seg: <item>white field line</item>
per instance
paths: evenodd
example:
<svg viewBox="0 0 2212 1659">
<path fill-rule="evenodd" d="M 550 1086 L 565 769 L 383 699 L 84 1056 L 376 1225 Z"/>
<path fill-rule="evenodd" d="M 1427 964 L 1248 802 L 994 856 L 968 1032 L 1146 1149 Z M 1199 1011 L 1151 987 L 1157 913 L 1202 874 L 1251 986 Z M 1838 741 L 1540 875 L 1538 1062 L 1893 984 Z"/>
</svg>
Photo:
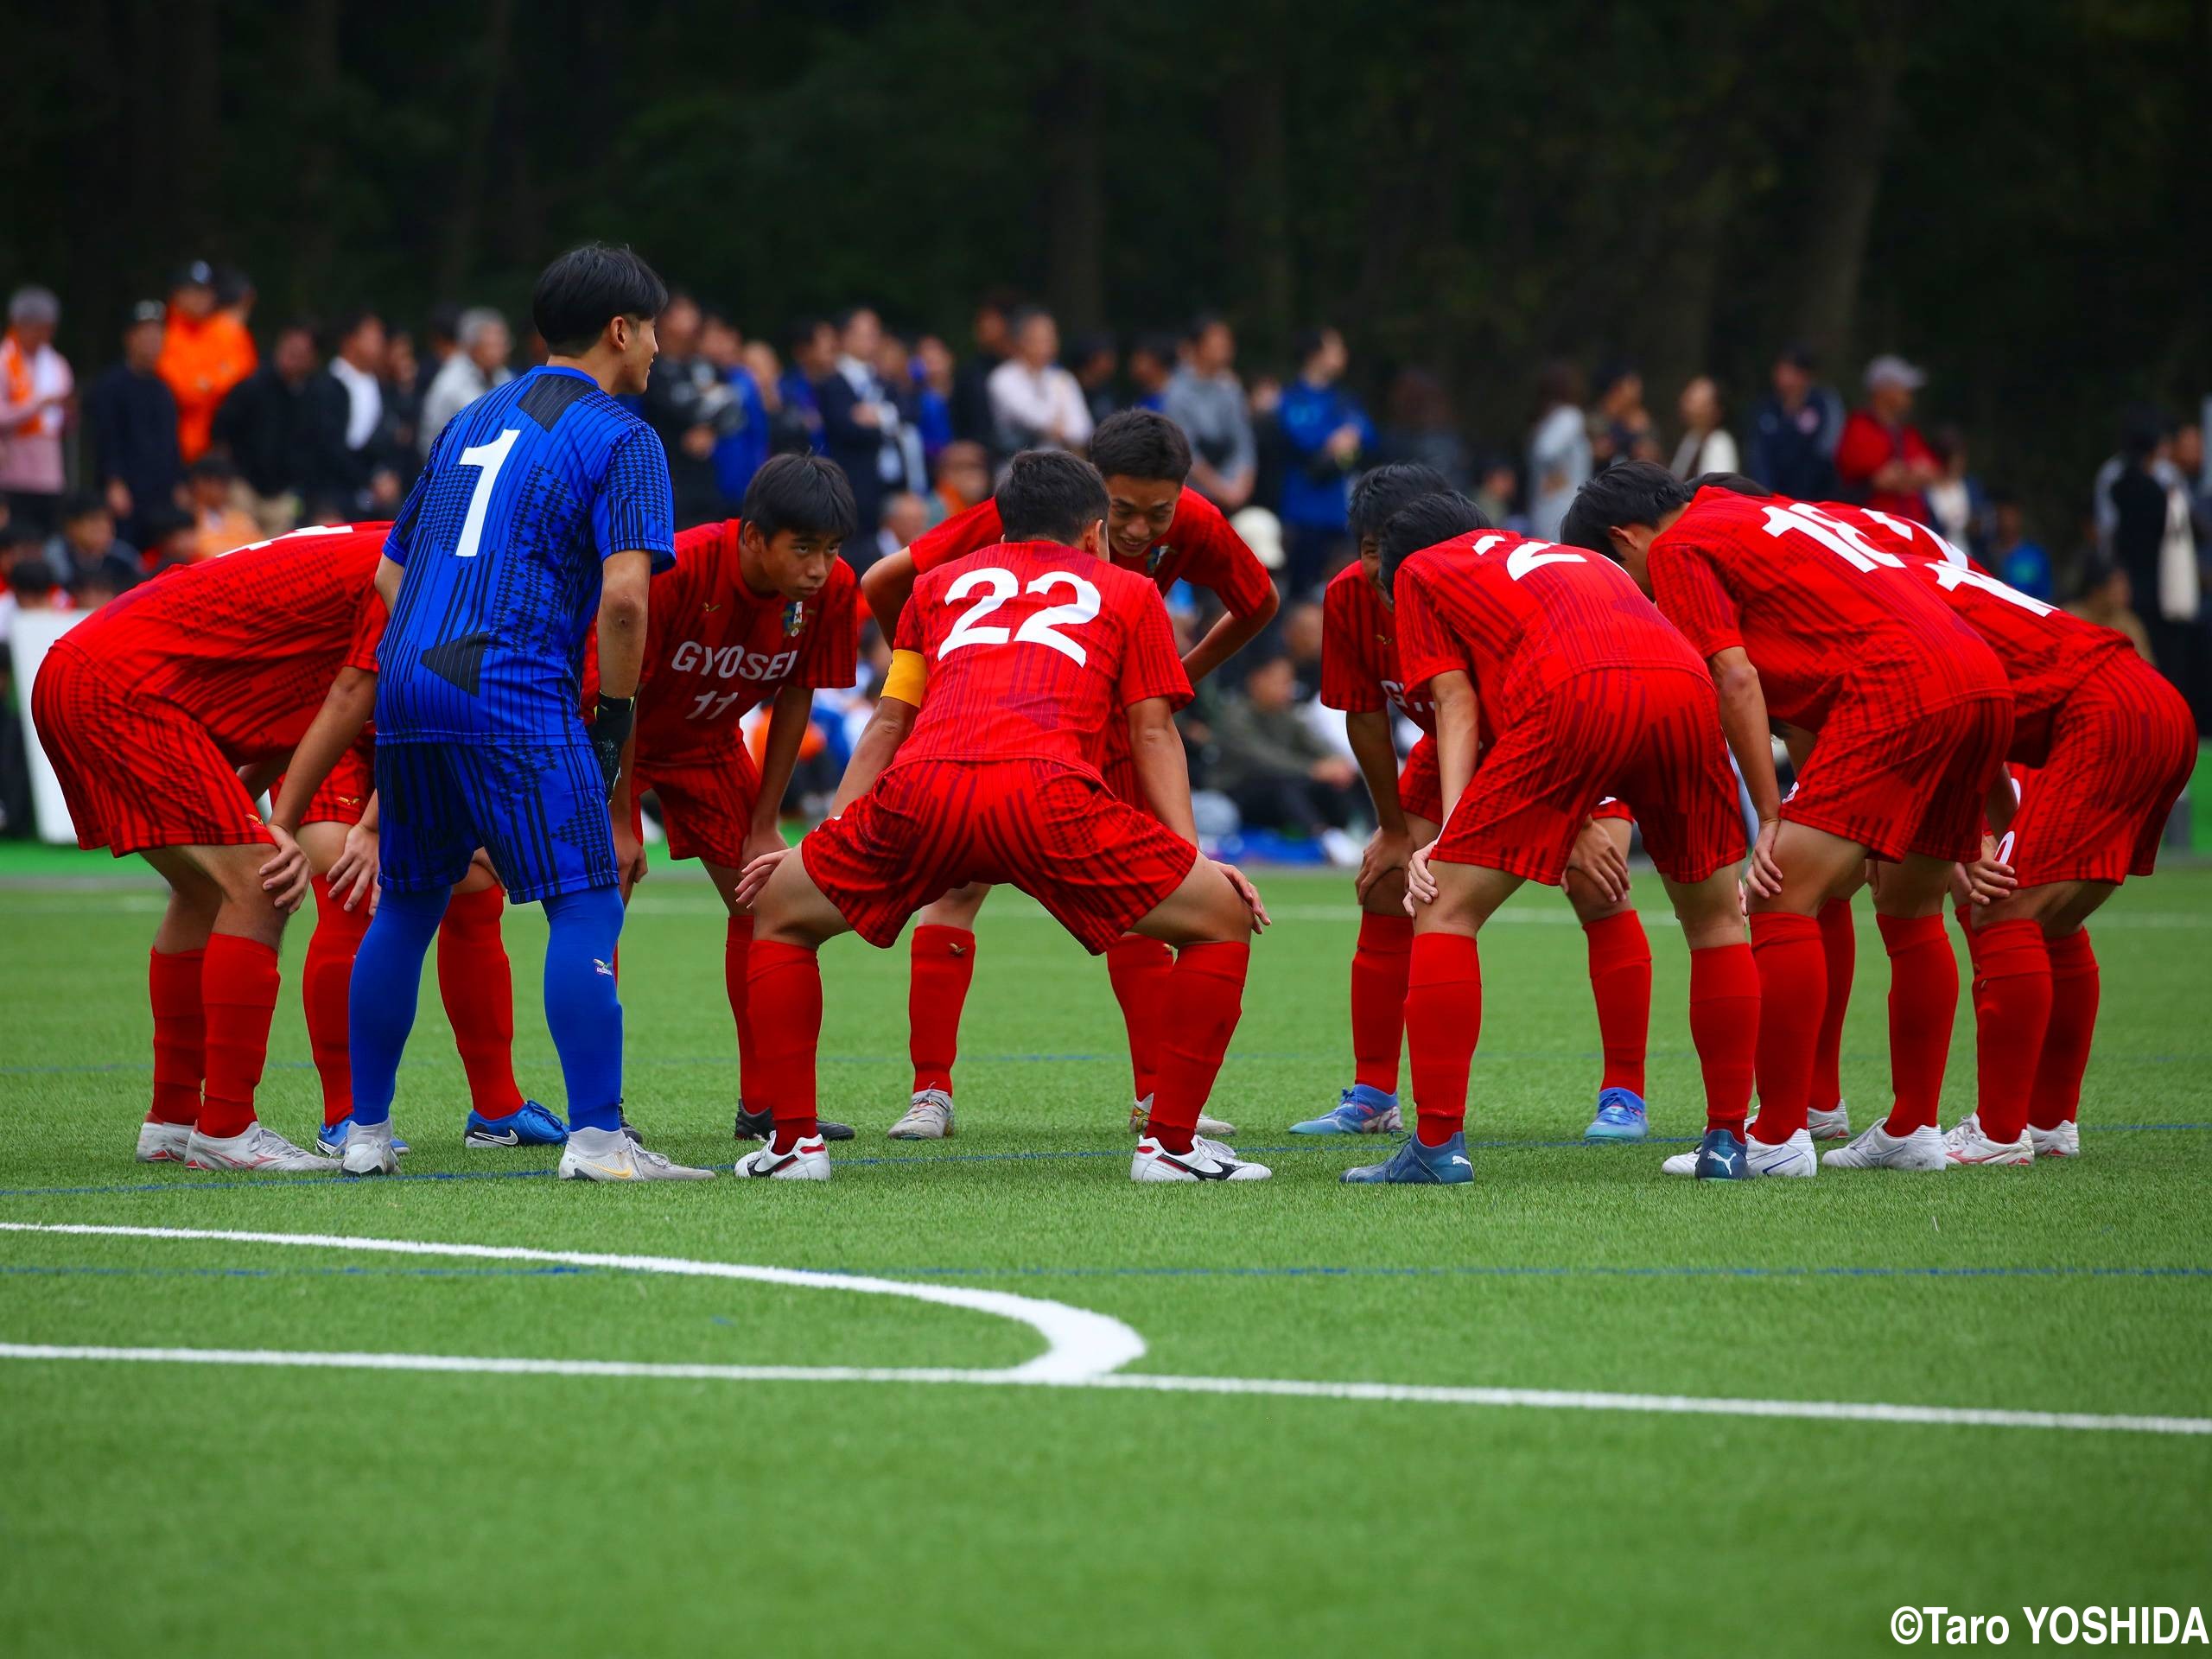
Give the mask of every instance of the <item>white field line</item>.
<svg viewBox="0 0 2212 1659">
<path fill-rule="evenodd" d="M 2212 1436 L 2212 1418 L 2038 1412 L 1862 1402 L 1766 1400 L 1583 1391 L 1137 1374 L 1117 1370 L 1145 1352 L 1141 1338 L 1121 1322 L 1056 1303 L 999 1293 L 736 1264 L 496 1247 L 222 1230 L 1 1223 L 0 1230 L 67 1235 L 198 1240 L 565 1263 L 890 1294 L 1000 1314 L 1033 1326 L 1053 1344 L 1044 1357 L 1011 1370 L 759 1366 L 338 1351 L 130 1347 L 0 1343 L 0 1359 L 175 1363 L 424 1373 L 749 1382 L 858 1382 L 1052 1387 L 1503 1408 L 1876 1422 L 1954 1427 Z"/>
</svg>

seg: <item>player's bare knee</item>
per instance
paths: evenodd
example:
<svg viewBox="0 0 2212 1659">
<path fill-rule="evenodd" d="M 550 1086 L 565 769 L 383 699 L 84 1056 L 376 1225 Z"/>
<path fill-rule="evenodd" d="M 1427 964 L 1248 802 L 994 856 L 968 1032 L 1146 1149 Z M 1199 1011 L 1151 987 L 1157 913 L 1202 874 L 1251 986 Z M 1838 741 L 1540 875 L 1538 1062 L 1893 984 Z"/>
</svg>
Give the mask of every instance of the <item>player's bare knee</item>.
<svg viewBox="0 0 2212 1659">
<path fill-rule="evenodd" d="M 990 883 L 978 882 L 949 891 L 923 909 L 918 918 L 923 925 L 969 929 L 991 889 Z"/>
<path fill-rule="evenodd" d="M 1406 890 L 1403 873 L 1394 869 L 1378 879 L 1361 900 L 1361 908 L 1366 913 L 1387 916 L 1403 915 Z"/>
</svg>

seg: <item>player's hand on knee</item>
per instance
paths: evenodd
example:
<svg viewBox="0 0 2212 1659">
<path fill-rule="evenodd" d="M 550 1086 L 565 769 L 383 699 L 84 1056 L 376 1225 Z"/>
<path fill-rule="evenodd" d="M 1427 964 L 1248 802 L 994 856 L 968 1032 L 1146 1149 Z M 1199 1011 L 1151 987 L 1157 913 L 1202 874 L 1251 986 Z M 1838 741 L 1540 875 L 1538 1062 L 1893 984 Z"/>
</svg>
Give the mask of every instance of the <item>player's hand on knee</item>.
<svg viewBox="0 0 2212 1659">
<path fill-rule="evenodd" d="M 1362 861 L 1355 880 L 1356 897 L 1363 903 L 1376 886 L 1394 872 L 1404 870 L 1413 852 L 1410 834 L 1405 830 L 1392 831 L 1378 828 L 1363 851 Z"/>
<path fill-rule="evenodd" d="M 749 832 L 741 849 L 740 869 L 747 868 L 758 859 L 776 855 L 786 849 L 779 828 Z"/>
<path fill-rule="evenodd" d="M 274 824 L 266 826 L 274 848 L 273 855 L 259 867 L 263 889 L 277 909 L 289 914 L 298 908 L 304 898 L 312 875 L 307 856 L 292 836 Z"/>
<path fill-rule="evenodd" d="M 326 878 L 329 889 L 348 912 L 356 910 L 364 899 L 370 901 L 372 915 L 380 866 L 378 834 L 358 823 L 348 828 L 339 858 L 334 861 Z"/>
<path fill-rule="evenodd" d="M 2018 888 L 2017 876 L 2012 867 L 1999 858 L 1994 838 L 1984 836 L 1982 856 L 1969 864 L 1958 867 L 1956 880 L 1964 889 L 1964 895 L 1978 906 L 1986 906 L 2011 897 Z"/>
<path fill-rule="evenodd" d="M 1271 918 L 1254 884 L 1237 867 L 1225 863 L 1217 863 L 1217 867 L 1224 873 L 1251 917 L 1255 931 L 1263 931 L 1271 923 Z"/>
<path fill-rule="evenodd" d="M 1758 896 L 1769 899 L 1777 897 L 1783 889 L 1783 871 L 1775 856 L 1775 848 L 1779 829 L 1779 820 L 1766 820 L 1762 822 L 1753 846 L 1746 872 L 1746 880 L 1752 893 Z"/>
<path fill-rule="evenodd" d="M 646 877 L 648 871 L 648 860 L 642 838 L 632 835 L 624 827 L 618 827 L 614 832 L 613 840 L 620 883 L 626 900 L 632 888 Z"/>
<path fill-rule="evenodd" d="M 779 847 L 773 851 L 764 854 L 747 864 L 735 890 L 735 898 L 741 907 L 750 908 L 781 863 L 796 850 L 788 847 Z"/>
<path fill-rule="evenodd" d="M 1616 844 L 1604 826 L 1592 818 L 1585 823 L 1570 852 L 1567 868 L 1578 873 L 1599 893 L 1609 906 L 1627 899 L 1631 887 L 1625 851 Z"/>
<path fill-rule="evenodd" d="M 1439 887 L 1429 863 L 1438 842 L 1433 841 L 1411 854 L 1407 868 L 1406 875 L 1407 894 L 1405 903 L 1408 915 L 1417 915 L 1419 906 L 1433 902 L 1438 895 Z"/>
</svg>

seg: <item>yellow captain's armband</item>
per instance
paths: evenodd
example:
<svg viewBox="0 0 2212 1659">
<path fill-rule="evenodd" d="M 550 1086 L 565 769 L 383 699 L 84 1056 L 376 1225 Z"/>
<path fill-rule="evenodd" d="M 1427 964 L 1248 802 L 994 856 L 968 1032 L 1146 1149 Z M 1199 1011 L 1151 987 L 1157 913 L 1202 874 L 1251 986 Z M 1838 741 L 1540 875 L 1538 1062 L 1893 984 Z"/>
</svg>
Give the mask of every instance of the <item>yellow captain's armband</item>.
<svg viewBox="0 0 2212 1659">
<path fill-rule="evenodd" d="M 907 650 L 894 651 L 883 690 L 883 696 L 919 708 L 926 679 L 925 659 L 921 652 Z"/>
</svg>

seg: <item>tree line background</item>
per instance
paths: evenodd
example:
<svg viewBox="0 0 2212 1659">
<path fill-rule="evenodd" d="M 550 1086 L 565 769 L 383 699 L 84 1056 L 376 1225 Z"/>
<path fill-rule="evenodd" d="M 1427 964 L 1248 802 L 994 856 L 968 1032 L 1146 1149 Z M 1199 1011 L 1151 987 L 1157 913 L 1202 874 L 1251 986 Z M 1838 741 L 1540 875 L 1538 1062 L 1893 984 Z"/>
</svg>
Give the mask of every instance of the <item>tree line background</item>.
<svg viewBox="0 0 2212 1659">
<path fill-rule="evenodd" d="M 1046 299 L 1068 330 L 1154 328 L 1218 307 L 1240 325 L 1244 372 L 1274 366 L 1298 326 L 1339 324 L 1370 397 L 1395 365 L 1417 362 L 1443 377 L 1466 431 L 1516 454 L 1546 359 L 1638 361 L 1663 416 L 1681 380 L 1709 369 L 1730 389 L 1736 429 L 1785 340 L 1810 343 L 1849 398 L 1867 354 L 1897 349 L 1931 368 L 1923 415 L 1967 428 L 1979 473 L 2026 496 L 2047 538 L 2068 543 L 2125 402 L 2190 408 L 2212 385 L 2206 279 L 2212 268 L 2212 0 L 1702 0 L 1691 3 L 1065 0 L 1044 9 L 962 0 L 675 0 L 620 8 L 575 0 L 78 0 L 16 17 L 0 132 L 12 162 L 0 222 L 0 282 L 42 281 L 64 299 L 63 346 L 84 372 L 112 358 L 121 311 L 188 257 L 244 266 L 260 289 L 258 322 L 372 302 L 404 325 L 440 300 L 495 303 L 522 317 L 534 271 L 558 247 L 589 237 L 632 242 L 671 277 L 772 337 L 791 317 L 866 299 L 895 327 L 936 328 L 962 350 L 975 298 L 1001 283 Z"/>
</svg>

